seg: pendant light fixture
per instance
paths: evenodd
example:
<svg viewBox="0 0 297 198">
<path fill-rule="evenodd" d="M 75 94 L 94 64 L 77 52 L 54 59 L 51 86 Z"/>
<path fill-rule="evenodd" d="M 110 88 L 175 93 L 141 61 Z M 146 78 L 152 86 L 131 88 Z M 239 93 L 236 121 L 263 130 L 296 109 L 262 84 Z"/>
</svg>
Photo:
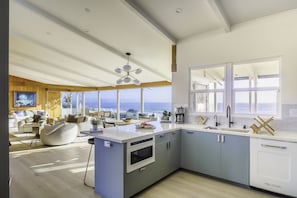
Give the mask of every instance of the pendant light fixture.
<svg viewBox="0 0 297 198">
<path fill-rule="evenodd" d="M 128 52 L 126 53 L 127 57 L 127 64 L 122 66 L 122 68 L 119 67 L 114 70 L 114 71 L 119 74 L 123 73 L 121 72 L 126 73 L 115 82 L 118 84 L 128 84 L 132 82 L 133 83 L 139 85 L 140 83 L 140 81 L 138 79 L 131 75 L 131 73 L 133 73 L 138 74 L 142 72 L 142 69 L 140 68 L 133 70 L 132 71 L 132 67 L 129 64 L 129 58 L 131 54 L 131 53 Z"/>
</svg>

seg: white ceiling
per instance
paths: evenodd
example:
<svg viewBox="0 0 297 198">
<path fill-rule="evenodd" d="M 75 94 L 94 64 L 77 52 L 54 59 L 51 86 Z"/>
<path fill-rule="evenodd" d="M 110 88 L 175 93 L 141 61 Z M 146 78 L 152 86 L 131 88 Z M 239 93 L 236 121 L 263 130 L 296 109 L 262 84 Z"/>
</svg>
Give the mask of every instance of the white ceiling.
<svg viewBox="0 0 297 198">
<path fill-rule="evenodd" d="M 171 81 L 171 45 L 189 36 L 219 29 L 225 29 L 227 35 L 234 24 L 240 23 L 291 9 L 297 9 L 297 0 L 168 0 L 30 0 L 10 0 L 10 61 L 9 74 L 15 76 L 50 84 L 84 86 L 114 86 L 120 75 L 115 73 L 114 69 L 127 63 L 125 52 L 131 52 L 130 63 L 134 69 L 139 67 L 143 69 L 142 73 L 134 76 L 143 82 Z M 182 13 L 175 13 L 178 8 L 182 9 Z"/>
</svg>

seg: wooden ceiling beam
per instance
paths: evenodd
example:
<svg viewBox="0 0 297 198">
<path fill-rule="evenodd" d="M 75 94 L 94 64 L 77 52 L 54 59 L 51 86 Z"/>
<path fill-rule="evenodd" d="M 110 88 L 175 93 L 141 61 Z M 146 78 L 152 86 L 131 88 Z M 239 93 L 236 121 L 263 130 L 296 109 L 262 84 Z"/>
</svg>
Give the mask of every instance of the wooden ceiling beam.
<svg viewBox="0 0 297 198">
<path fill-rule="evenodd" d="M 225 32 L 230 32 L 231 30 L 231 26 L 222 7 L 221 3 L 217 0 L 208 0 L 208 2 L 213 11 L 219 20 L 222 24 L 224 28 Z"/>
</svg>

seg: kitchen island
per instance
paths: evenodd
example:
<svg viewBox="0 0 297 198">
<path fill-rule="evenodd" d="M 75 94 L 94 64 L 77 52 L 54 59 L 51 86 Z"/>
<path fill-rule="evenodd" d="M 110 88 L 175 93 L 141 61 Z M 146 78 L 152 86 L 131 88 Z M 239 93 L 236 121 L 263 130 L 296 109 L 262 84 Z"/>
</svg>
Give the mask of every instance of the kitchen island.
<svg viewBox="0 0 297 198">
<path fill-rule="evenodd" d="M 275 136 L 271 136 L 264 134 L 254 134 L 251 132 L 238 132 L 214 129 L 210 129 L 200 125 L 160 123 L 158 122 L 151 122 L 155 129 L 139 129 L 134 125 L 120 126 L 104 129 L 103 132 L 94 133 L 88 132 L 83 132 L 95 137 L 95 192 L 105 198 L 125 198 L 130 197 L 158 181 L 173 172 L 181 168 L 213 176 L 244 185 L 249 186 L 249 143 L 250 137 L 285 140 L 293 142 L 297 142 L 297 134 L 288 132 L 277 132 Z"/>
</svg>

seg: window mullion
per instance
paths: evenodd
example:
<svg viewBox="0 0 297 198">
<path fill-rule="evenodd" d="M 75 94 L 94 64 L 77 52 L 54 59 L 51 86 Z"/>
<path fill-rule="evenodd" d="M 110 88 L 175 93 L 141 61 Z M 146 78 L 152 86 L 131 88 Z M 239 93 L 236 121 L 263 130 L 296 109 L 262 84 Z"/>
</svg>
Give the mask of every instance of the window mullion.
<svg viewBox="0 0 297 198">
<path fill-rule="evenodd" d="M 228 63 L 226 66 L 225 73 L 226 71 L 225 76 L 225 84 L 226 82 L 225 91 L 225 105 L 224 105 L 225 107 L 223 111 L 224 113 L 227 106 L 228 105 L 230 105 L 232 108 L 234 94 L 233 91 L 233 85 L 232 80 L 233 82 L 232 74 L 233 76 L 232 70 L 233 72 L 232 67 L 232 63 Z M 232 110 L 233 112 L 233 107 Z"/>
</svg>

